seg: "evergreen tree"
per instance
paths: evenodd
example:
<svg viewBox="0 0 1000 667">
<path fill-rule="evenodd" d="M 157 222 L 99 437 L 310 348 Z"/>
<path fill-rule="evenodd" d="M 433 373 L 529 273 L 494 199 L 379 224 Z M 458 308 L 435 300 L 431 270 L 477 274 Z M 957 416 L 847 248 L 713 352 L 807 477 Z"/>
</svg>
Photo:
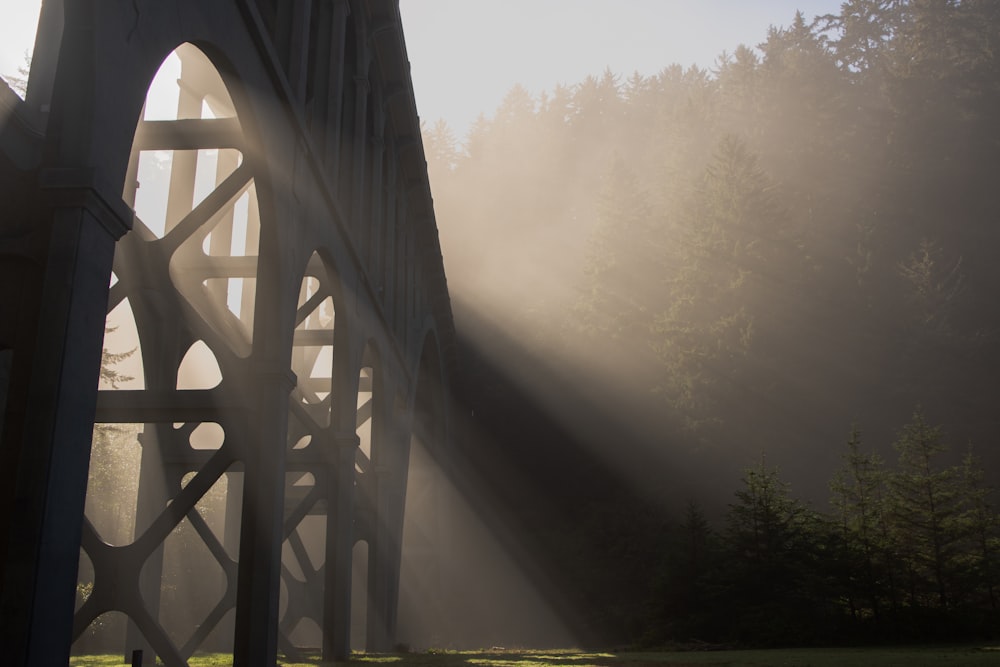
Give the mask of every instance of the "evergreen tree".
<svg viewBox="0 0 1000 667">
<path fill-rule="evenodd" d="M 768 467 L 763 456 L 758 464 L 746 470 L 742 480 L 743 486 L 735 492 L 736 501 L 729 505 L 727 534 L 731 548 L 753 567 L 766 571 L 778 566 L 789 550 L 796 545 L 806 518 L 806 509 L 790 495 L 789 484 L 781 480 L 777 468 Z M 777 582 L 759 582 L 765 586 Z"/>
<path fill-rule="evenodd" d="M 666 300 L 654 313 L 651 344 L 665 370 L 660 390 L 691 432 L 722 420 L 719 408 L 731 393 L 725 378 L 732 378 L 750 349 L 755 336 L 755 314 L 773 269 L 768 263 L 781 260 L 780 249 L 784 234 L 784 220 L 769 179 L 744 141 L 729 134 L 721 140 L 712 163 L 706 168 L 701 182 L 682 214 L 681 239 L 665 263 Z"/>
<path fill-rule="evenodd" d="M 736 501 L 729 506 L 726 531 L 728 559 L 723 577 L 731 589 L 727 612 L 736 616 L 731 632 L 736 639 L 762 644 L 806 643 L 825 640 L 825 627 L 830 621 L 829 592 L 821 566 L 827 554 L 828 527 L 820 517 L 790 495 L 790 486 L 780 479 L 777 468 L 769 468 L 761 456 L 761 462 L 745 471 L 742 487 L 735 493 Z"/>
<path fill-rule="evenodd" d="M 650 277 L 656 275 L 657 239 L 653 211 L 649 196 L 635 173 L 620 156 L 616 156 L 607 172 L 597 203 L 597 225 L 589 240 L 585 269 L 589 289 L 575 307 L 582 329 L 609 339 L 626 340 L 630 346 L 635 339 L 636 328 L 644 326 L 651 292 L 655 293 L 658 286 Z"/>
<path fill-rule="evenodd" d="M 23 64 L 18 66 L 17 70 L 17 74 L 4 74 L 3 78 L 14 91 L 23 99 L 26 97 L 27 88 L 31 65 L 31 54 L 25 51 Z"/>
<path fill-rule="evenodd" d="M 832 503 L 838 514 L 841 532 L 846 549 L 842 555 L 846 560 L 842 573 L 846 575 L 846 592 L 852 616 L 857 619 L 865 617 L 870 613 L 877 621 L 881 615 L 884 594 L 882 587 L 884 575 L 891 577 L 891 560 L 887 558 L 887 547 L 881 527 L 884 523 L 883 491 L 886 479 L 886 472 L 881 458 L 876 454 L 861 451 L 861 431 L 854 425 L 847 443 L 847 451 L 843 454 L 844 466 L 836 472 L 830 486 L 834 495 Z"/>
<path fill-rule="evenodd" d="M 662 607 L 663 622 L 667 629 L 667 639 L 685 641 L 695 638 L 706 640 L 715 640 L 719 638 L 719 624 L 714 612 L 720 600 L 713 586 L 713 577 L 717 577 L 717 569 L 720 565 L 718 541 L 699 505 L 693 501 L 687 501 L 681 522 L 674 528 L 665 558 L 664 572 L 657 584 L 657 596 Z"/>
<path fill-rule="evenodd" d="M 919 407 L 910 422 L 902 428 L 894 444 L 898 457 L 898 467 L 890 479 L 892 510 L 892 522 L 907 570 L 910 606 L 935 606 L 945 609 L 952 603 L 951 594 L 955 579 L 960 541 L 959 523 L 960 501 L 956 471 L 950 468 L 939 468 L 938 460 L 947 450 L 940 427 L 929 425 Z"/>
<path fill-rule="evenodd" d="M 995 511 L 991 498 L 995 490 L 985 482 L 985 475 L 980 461 L 970 446 L 960 467 L 962 510 L 958 518 L 960 533 L 963 539 L 963 548 L 959 558 L 964 575 L 966 600 L 975 607 L 985 606 L 995 612 L 998 608 L 998 595 L 997 586 L 1000 573 L 1000 520 Z"/>
</svg>

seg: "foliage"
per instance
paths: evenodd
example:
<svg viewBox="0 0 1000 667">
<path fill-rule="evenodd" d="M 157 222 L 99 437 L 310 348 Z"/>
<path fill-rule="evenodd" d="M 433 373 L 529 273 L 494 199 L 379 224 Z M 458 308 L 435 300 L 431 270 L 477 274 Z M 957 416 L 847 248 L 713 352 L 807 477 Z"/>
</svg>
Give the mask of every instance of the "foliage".
<svg viewBox="0 0 1000 667">
<path fill-rule="evenodd" d="M 887 468 L 876 454 L 863 451 L 859 428 L 853 427 L 844 452 L 844 467 L 830 480 L 832 513 L 829 517 L 811 511 L 791 496 L 789 486 L 763 460 L 747 470 L 728 512 L 724 540 L 712 542 L 718 555 L 703 559 L 714 564 L 707 574 L 716 590 L 705 594 L 709 609 L 726 610 L 701 621 L 702 637 L 759 645 L 778 645 L 864 641 L 879 637 L 919 639 L 957 637 L 995 636 L 996 608 L 996 549 L 1000 542 L 1000 524 L 990 502 L 994 491 L 985 484 L 983 472 L 970 452 L 959 466 L 939 466 L 936 459 L 949 451 L 940 428 L 929 425 L 920 409 L 900 431 L 895 446 L 899 457 L 894 468 Z M 664 555 L 667 567 L 677 570 L 675 555 Z M 667 613 L 687 615 L 692 609 L 673 607 Z"/>
<path fill-rule="evenodd" d="M 17 74 L 4 74 L 3 78 L 8 84 L 23 100 L 26 96 L 31 63 L 31 54 L 25 51 L 23 64 L 17 67 Z"/>
</svg>

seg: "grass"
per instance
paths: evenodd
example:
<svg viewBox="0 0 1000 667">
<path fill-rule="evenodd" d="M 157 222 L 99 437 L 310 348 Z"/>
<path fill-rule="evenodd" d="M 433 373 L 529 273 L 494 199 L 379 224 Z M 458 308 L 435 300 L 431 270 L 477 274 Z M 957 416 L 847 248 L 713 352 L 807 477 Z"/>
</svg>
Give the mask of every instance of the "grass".
<svg viewBox="0 0 1000 667">
<path fill-rule="evenodd" d="M 357 667 L 652 667 L 661 665 L 671 667 L 693 667 L 706 665 L 724 667 L 838 667 L 855 665 L 869 667 L 975 667 L 981 665 L 1000 666 L 1000 646 L 967 646 L 958 646 L 747 650 L 607 653 L 566 650 L 541 651 L 496 649 L 476 651 L 430 651 L 423 653 L 389 654 L 354 654 L 348 664 Z M 74 656 L 70 662 L 71 667 L 128 667 L 120 655 Z M 230 667 L 233 656 L 227 654 L 208 654 L 192 657 L 190 667 Z M 285 667 L 312 667 L 333 665 L 310 657 L 304 662 L 292 662 L 279 657 L 278 665 Z"/>
</svg>

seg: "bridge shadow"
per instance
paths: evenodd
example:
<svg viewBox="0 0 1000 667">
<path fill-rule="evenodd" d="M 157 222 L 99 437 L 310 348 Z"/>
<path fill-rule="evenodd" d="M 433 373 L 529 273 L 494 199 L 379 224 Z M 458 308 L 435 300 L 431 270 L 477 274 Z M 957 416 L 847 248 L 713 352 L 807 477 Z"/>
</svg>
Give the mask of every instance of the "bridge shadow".
<svg viewBox="0 0 1000 667">
<path fill-rule="evenodd" d="M 593 613 L 578 588 L 579 581 L 564 561 L 568 540 L 579 538 L 575 527 L 589 520 L 592 507 L 616 502 L 615 498 L 664 481 L 664 471 L 680 467 L 664 460 L 663 449 L 646 446 L 655 438 L 656 425 L 618 397 L 605 393 L 600 384 L 581 369 L 558 367 L 499 327 L 455 303 L 460 375 L 453 390 L 453 449 L 448 460 L 438 462 L 448 481 L 483 531 L 470 530 L 465 544 L 458 540 L 463 562 L 450 574 L 459 587 L 474 591 L 450 606 L 461 615 L 446 634 L 429 643 L 401 634 L 400 641 L 411 641 L 414 648 L 443 647 L 469 649 L 495 645 L 604 647 L 622 641 L 606 628 L 595 626 Z M 512 592 L 490 551 L 501 550 L 519 577 L 540 598 L 559 624 L 550 631 L 526 620 L 533 602 Z M 554 664 L 581 664 L 582 658 L 562 653 L 547 654 Z M 685 492 L 680 472 L 671 487 L 681 507 Z"/>
<path fill-rule="evenodd" d="M 515 649 L 492 648 L 483 650 L 455 651 L 431 650 L 424 652 L 413 652 L 378 654 L 354 653 L 347 664 L 379 666 L 406 667 L 582 667 L 588 666 L 607 667 L 621 663 L 621 659 L 614 654 L 578 651 L 569 649 L 561 650 L 536 651 Z M 287 667 L 302 667 L 306 665 L 323 667 L 346 663 L 322 662 L 316 654 L 301 657 L 304 662 L 286 662 L 279 657 L 278 664 Z"/>
</svg>

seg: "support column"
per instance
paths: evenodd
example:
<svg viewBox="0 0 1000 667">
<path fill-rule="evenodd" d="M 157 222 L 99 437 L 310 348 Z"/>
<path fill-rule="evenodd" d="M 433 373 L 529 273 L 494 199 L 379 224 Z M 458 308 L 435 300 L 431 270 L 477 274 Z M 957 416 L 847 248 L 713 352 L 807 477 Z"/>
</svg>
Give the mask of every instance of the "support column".
<svg viewBox="0 0 1000 667">
<path fill-rule="evenodd" d="M 390 522 L 390 537 L 388 553 L 386 557 L 387 568 L 387 592 L 385 618 L 385 624 L 387 640 L 387 649 L 391 650 L 397 641 L 400 576 L 407 486 L 409 481 L 410 437 L 409 432 L 400 432 L 397 441 L 398 457 L 394 462 L 394 471 L 395 479 L 389 494 Z"/>
<path fill-rule="evenodd" d="M 300 102 L 305 102 L 307 84 L 311 13 L 312 2 L 308 0 L 292 0 L 277 4 L 278 18 L 278 46 L 282 60 L 285 61 L 289 80 L 296 98 Z"/>
<path fill-rule="evenodd" d="M 319 29 L 320 35 L 317 50 L 328 55 L 325 61 L 318 59 L 315 85 L 319 86 L 313 105 L 312 129 L 317 135 L 323 161 L 327 168 L 330 183 L 337 183 L 338 154 L 342 118 L 343 84 L 345 77 L 345 57 L 344 50 L 347 21 L 350 11 L 347 0 L 330 0 L 320 6 Z"/>
<path fill-rule="evenodd" d="M 385 226 L 383 215 L 383 198 L 385 197 L 383 177 L 383 167 L 385 144 L 382 133 L 384 115 L 380 111 L 375 122 L 375 134 L 371 140 L 372 158 L 370 176 L 368 220 L 362 222 L 366 225 L 362 236 L 368 238 L 368 269 L 375 282 L 384 306 L 384 290 L 385 286 L 382 268 L 385 264 L 383 241 Z"/>
<path fill-rule="evenodd" d="M 354 543 L 355 490 L 355 458 L 360 442 L 356 433 L 338 436 L 333 443 L 336 459 L 330 471 L 330 480 L 336 480 L 329 492 L 327 508 L 325 591 L 323 618 L 323 661 L 345 661 L 350 657 L 352 566 L 352 554 Z"/>
<path fill-rule="evenodd" d="M 234 647 L 234 667 L 274 667 L 277 655 L 278 608 L 285 483 L 285 462 L 287 431 L 287 409 L 290 393 L 296 382 L 295 376 L 286 366 L 275 361 L 270 363 L 255 362 L 253 371 L 247 379 L 254 394 L 253 402 L 257 407 L 249 433 L 257 435 L 243 446 L 245 468 Z"/>
<path fill-rule="evenodd" d="M 370 86 L 367 74 L 367 62 L 359 68 L 362 72 L 354 77 L 355 93 L 353 155 L 349 158 L 351 162 L 352 175 L 350 181 L 350 214 L 352 218 L 353 228 L 356 232 L 359 226 L 366 222 L 360 218 L 363 214 L 366 189 L 365 167 L 367 150 L 366 139 L 368 135 L 367 120 L 367 109 Z"/>
<path fill-rule="evenodd" d="M 388 638 L 386 632 L 387 590 L 387 553 L 389 530 L 386 524 L 388 504 L 386 491 L 392 480 L 391 470 L 386 467 L 376 466 L 373 471 L 374 477 L 374 519 L 372 529 L 372 538 L 369 544 L 368 559 L 368 592 L 369 604 L 367 608 L 366 639 L 366 650 L 376 652 L 387 651 Z"/>
<path fill-rule="evenodd" d="M 131 227 L 132 212 L 90 170 L 54 169 L 42 173 L 42 186 L 55 205 L 48 245 L 35 350 L 32 355 L 32 369 L 11 524 L 11 537 L 0 611 L 0 645 L 4 646 L 6 664 L 41 666 L 68 664 L 78 561 L 110 276 L 116 241 Z"/>
<path fill-rule="evenodd" d="M 174 465 L 168 470 L 163 457 L 164 444 L 172 437 L 170 426 L 166 424 L 146 424 L 138 442 L 142 445 L 134 534 L 134 539 L 138 539 L 161 513 L 172 495 L 180 488 L 180 476 Z M 154 619 L 159 617 L 164 557 L 164 547 L 161 543 L 150 555 L 141 571 L 139 585 L 143 601 Z M 155 649 L 131 618 L 127 625 L 124 653 L 125 662 L 129 660 L 134 650 L 143 650 L 143 665 L 155 665 Z"/>
<path fill-rule="evenodd" d="M 370 605 L 368 609 L 367 638 L 368 650 L 382 652 L 391 650 L 395 637 L 395 627 L 398 592 L 398 569 L 402 530 L 403 506 L 405 501 L 406 467 L 408 460 L 408 433 L 402 432 L 402 411 L 396 407 L 389 422 L 382 427 L 378 461 L 374 461 L 374 502 L 375 512 L 372 541 L 369 547 L 369 574 L 368 584 Z"/>
<path fill-rule="evenodd" d="M 396 236 L 397 222 L 396 198 L 397 192 L 398 156 L 395 146 L 391 143 L 385 157 L 387 163 L 385 167 L 385 207 L 383 215 L 384 234 L 386 240 L 384 251 L 385 262 L 381 273 L 385 292 L 383 300 L 385 311 L 389 319 L 390 327 L 397 329 L 400 323 L 398 309 L 396 282 L 401 264 Z"/>
</svg>

